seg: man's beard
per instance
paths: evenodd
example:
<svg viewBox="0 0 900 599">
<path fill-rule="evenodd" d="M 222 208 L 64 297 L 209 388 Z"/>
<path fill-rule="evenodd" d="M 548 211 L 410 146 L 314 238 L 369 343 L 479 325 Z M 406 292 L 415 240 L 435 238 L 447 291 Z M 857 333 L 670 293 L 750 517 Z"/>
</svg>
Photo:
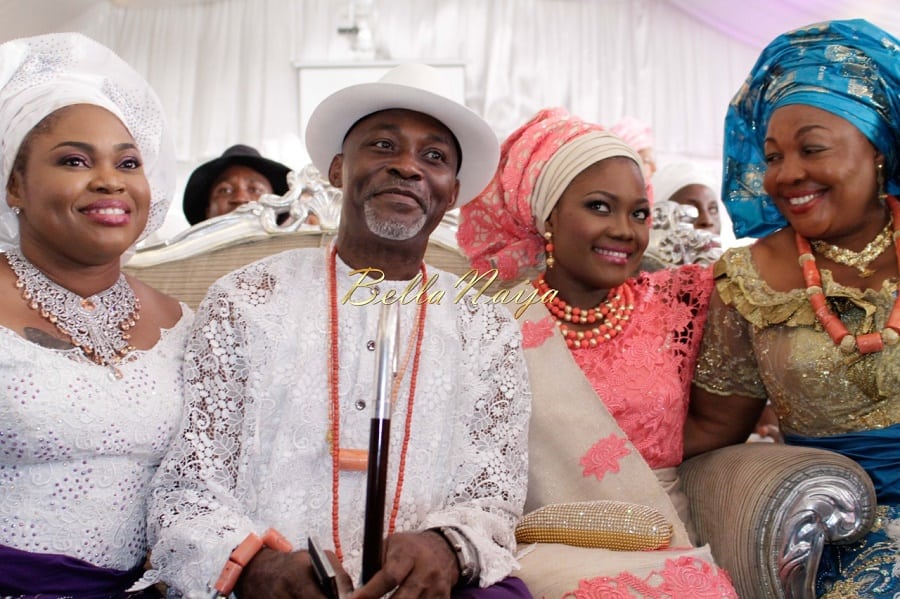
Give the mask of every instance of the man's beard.
<svg viewBox="0 0 900 599">
<path fill-rule="evenodd" d="M 404 241 L 413 238 L 422 230 L 426 223 L 427 218 L 424 212 L 416 221 L 411 224 L 395 220 L 379 218 L 372 206 L 367 202 L 364 207 L 364 213 L 367 226 L 371 232 L 380 237 L 395 241 Z"/>
</svg>

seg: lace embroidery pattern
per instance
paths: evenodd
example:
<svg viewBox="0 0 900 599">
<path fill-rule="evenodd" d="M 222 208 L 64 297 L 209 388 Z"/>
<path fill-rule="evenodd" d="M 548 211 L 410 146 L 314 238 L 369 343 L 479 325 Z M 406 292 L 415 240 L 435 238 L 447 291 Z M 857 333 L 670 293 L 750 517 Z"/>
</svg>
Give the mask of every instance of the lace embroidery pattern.
<svg viewBox="0 0 900 599">
<path fill-rule="evenodd" d="M 626 572 L 614 577 L 604 576 L 580 581 L 577 589 L 562 596 L 577 599 L 632 599 L 636 596 L 652 599 L 738 599 L 728 575 L 725 571 L 706 562 L 689 556 L 684 556 L 677 559 L 667 560 L 662 570 L 652 573 L 643 579 Z"/>
<path fill-rule="evenodd" d="M 635 280 L 635 308 L 628 326 L 613 341 L 590 348 L 575 349 L 572 354 L 597 393 L 627 436 L 652 468 L 672 467 L 680 464 L 682 457 L 682 434 L 687 408 L 691 380 L 698 353 L 713 283 L 711 268 L 694 265 L 643 274 Z"/>
<path fill-rule="evenodd" d="M 619 463 L 621 458 L 627 456 L 630 452 L 627 446 L 627 439 L 621 438 L 611 433 L 609 437 L 602 439 L 592 446 L 579 462 L 584 468 L 583 476 L 595 476 L 599 482 L 607 472 L 618 473 L 620 468 Z"/>
<path fill-rule="evenodd" d="M 120 365 L 123 379 L 111 377 L 108 368 L 89 362 L 78 349 L 52 350 L 30 342 L 8 329 L 0 327 L 0 520 L 0 543 L 26 551 L 69 555 L 102 567 L 127 570 L 144 561 L 146 553 L 146 501 L 151 479 L 177 429 L 182 407 L 181 370 L 184 342 L 192 319 L 188 307 L 183 305 L 183 317 L 173 328 L 164 331 L 154 348 L 132 352 L 130 360 Z"/>
<path fill-rule="evenodd" d="M 739 247 L 725 253 L 716 270 L 718 295 L 713 300 L 694 379 L 695 384 L 716 394 L 769 397 L 785 431 L 808 436 L 825 436 L 890 426 L 900 422 L 900 403 L 897 399 L 900 386 L 900 345 L 888 346 L 881 352 L 850 361 L 817 324 L 805 292 L 800 289 L 784 292 L 774 292 L 758 274 L 749 247 Z M 854 335 L 883 328 L 893 306 L 897 282 L 885 281 L 881 288 L 862 291 L 835 283 L 828 270 L 822 270 L 823 287 L 829 302 Z"/>
<path fill-rule="evenodd" d="M 523 348 L 530 349 L 538 347 L 551 337 L 553 333 L 555 324 L 552 317 L 548 316 L 536 322 L 527 321 L 522 324 Z"/>
</svg>

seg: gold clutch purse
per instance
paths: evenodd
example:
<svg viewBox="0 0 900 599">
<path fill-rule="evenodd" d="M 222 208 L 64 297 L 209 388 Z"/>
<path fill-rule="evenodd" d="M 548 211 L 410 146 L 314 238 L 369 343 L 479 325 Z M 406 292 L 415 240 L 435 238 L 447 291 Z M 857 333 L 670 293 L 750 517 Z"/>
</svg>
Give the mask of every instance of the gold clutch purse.
<svg viewBox="0 0 900 599">
<path fill-rule="evenodd" d="M 591 548 L 602 548 L 621 551 L 655 550 L 668 547 L 673 533 L 673 528 L 656 509 L 638 504 L 605 500 L 547 505 L 524 516 L 516 528 L 516 538 L 519 543 L 556 543 Z"/>
</svg>

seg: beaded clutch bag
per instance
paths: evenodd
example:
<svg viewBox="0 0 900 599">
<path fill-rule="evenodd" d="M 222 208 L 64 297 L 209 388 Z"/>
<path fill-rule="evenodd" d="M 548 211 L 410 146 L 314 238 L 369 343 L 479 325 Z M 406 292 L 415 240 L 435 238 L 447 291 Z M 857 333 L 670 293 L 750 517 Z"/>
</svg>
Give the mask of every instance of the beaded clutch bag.
<svg viewBox="0 0 900 599">
<path fill-rule="evenodd" d="M 636 551 L 661 549 L 669 545 L 674 529 L 655 508 L 636 504 L 605 500 L 554 504 L 542 507 L 524 516 L 515 530 L 518 543 L 556 543 L 591 548 L 601 548 L 620 551 Z"/>
</svg>

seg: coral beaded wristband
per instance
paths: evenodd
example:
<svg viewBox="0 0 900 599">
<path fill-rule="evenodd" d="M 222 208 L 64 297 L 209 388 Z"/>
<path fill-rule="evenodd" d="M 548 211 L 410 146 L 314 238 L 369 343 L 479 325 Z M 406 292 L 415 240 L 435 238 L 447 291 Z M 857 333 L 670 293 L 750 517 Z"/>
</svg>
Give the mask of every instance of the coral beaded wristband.
<svg viewBox="0 0 900 599">
<path fill-rule="evenodd" d="M 216 582 L 212 585 L 210 598 L 214 599 L 218 597 L 228 597 L 234 588 L 245 566 L 264 546 L 277 551 L 286 553 L 293 550 L 291 543 L 275 529 L 269 528 L 262 537 L 252 532 L 232 551 Z"/>
</svg>

